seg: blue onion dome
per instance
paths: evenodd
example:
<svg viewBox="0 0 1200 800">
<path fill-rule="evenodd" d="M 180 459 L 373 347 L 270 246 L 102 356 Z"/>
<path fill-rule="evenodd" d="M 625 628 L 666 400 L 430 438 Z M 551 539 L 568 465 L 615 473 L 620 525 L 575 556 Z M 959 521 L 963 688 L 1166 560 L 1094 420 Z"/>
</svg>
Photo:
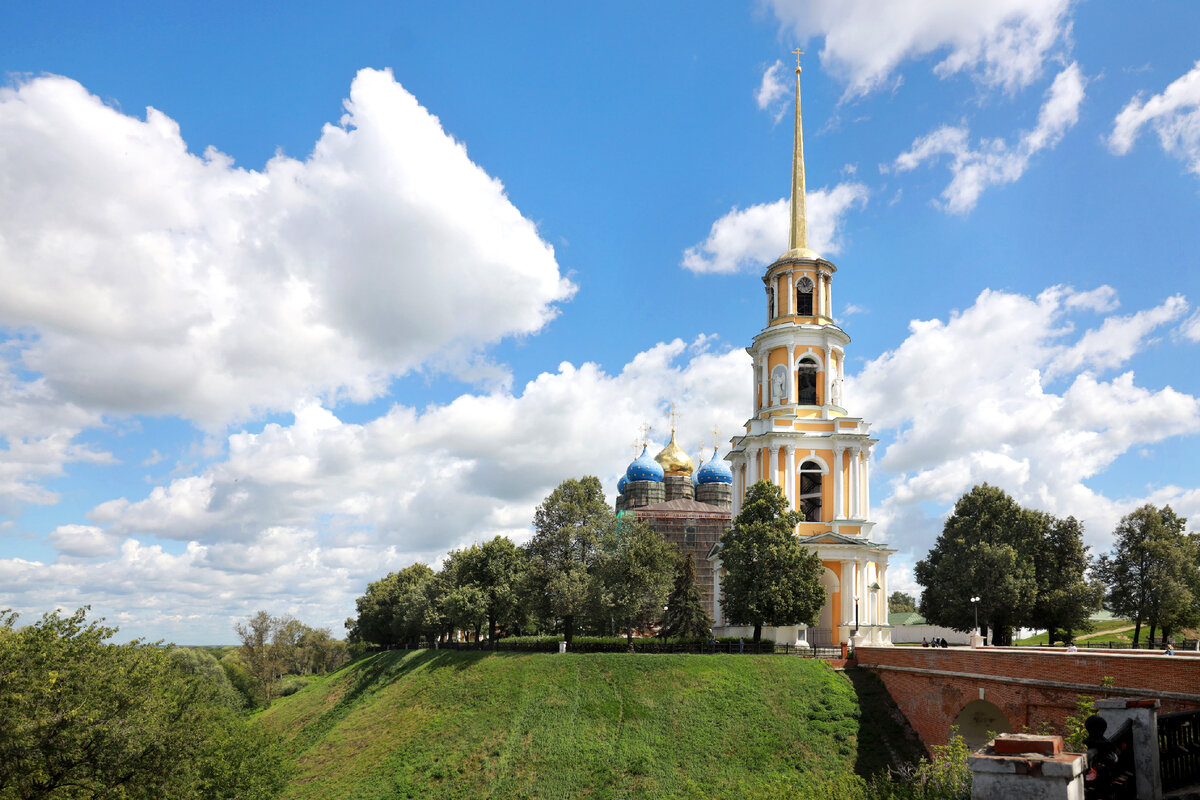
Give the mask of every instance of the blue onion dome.
<svg viewBox="0 0 1200 800">
<path fill-rule="evenodd" d="M 719 483 L 732 484 L 733 480 L 732 472 L 728 463 L 722 459 L 718 459 L 715 451 L 713 457 L 701 466 L 697 473 L 697 484 Z"/>
<path fill-rule="evenodd" d="M 663 468 L 652 458 L 646 453 L 646 446 L 643 446 L 642 454 L 628 466 L 625 477 L 629 482 L 638 481 L 647 481 L 662 482 L 664 478 Z"/>
<path fill-rule="evenodd" d="M 625 491 L 628 481 L 624 475 L 619 478 L 617 485 L 617 490 L 619 495 L 623 495 Z"/>
</svg>

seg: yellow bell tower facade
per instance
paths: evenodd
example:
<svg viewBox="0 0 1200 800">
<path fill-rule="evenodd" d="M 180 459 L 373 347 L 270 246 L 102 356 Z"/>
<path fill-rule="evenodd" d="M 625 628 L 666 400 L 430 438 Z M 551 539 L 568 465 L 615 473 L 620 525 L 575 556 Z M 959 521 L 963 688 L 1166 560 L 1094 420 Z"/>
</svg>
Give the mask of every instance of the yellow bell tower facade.
<svg viewBox="0 0 1200 800">
<path fill-rule="evenodd" d="M 797 58 L 789 249 L 764 272 L 766 324 L 747 349 L 753 367 L 749 382 L 752 414 L 742 434 L 731 439 L 732 499 L 735 518 L 749 487 L 763 478 L 779 485 L 792 508 L 805 514 L 796 531 L 805 546 L 815 549 L 823 560 L 826 601 L 815 628 L 793 625 L 763 629 L 775 641 L 827 645 L 845 642 L 889 646 L 887 562 L 893 551 L 872 540 L 869 492 L 870 455 L 877 440 L 871 438 L 868 423 L 847 413 L 843 385 L 845 354 L 851 338 L 835 323 L 832 286 L 837 267 L 808 248 L 799 64 Z M 716 623 L 727 635 L 739 635 L 743 626 L 725 624 L 718 609 Z M 714 594 L 719 597 L 719 550 L 714 552 Z"/>
</svg>

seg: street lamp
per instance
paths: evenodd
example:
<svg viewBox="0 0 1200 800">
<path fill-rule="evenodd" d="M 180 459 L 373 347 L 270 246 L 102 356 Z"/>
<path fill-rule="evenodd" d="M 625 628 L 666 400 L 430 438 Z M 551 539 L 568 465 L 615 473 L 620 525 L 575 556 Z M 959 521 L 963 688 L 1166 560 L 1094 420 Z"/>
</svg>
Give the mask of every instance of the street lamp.
<svg viewBox="0 0 1200 800">
<path fill-rule="evenodd" d="M 974 604 L 975 620 L 975 628 L 977 633 L 979 632 L 978 613 L 978 604 L 981 599 L 979 596 L 974 596 L 969 600 Z"/>
<path fill-rule="evenodd" d="M 855 609 L 855 635 L 859 634 L 859 596 L 857 593 L 854 595 Z"/>
</svg>

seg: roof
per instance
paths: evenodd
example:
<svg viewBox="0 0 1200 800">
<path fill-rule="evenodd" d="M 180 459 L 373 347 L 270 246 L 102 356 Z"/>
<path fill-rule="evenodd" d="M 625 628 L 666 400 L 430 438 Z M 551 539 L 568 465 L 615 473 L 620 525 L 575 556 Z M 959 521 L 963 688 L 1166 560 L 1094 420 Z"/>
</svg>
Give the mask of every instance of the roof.
<svg viewBox="0 0 1200 800">
<path fill-rule="evenodd" d="M 924 625 L 928 624 L 927 620 L 917 612 L 893 612 L 888 615 L 888 623 L 893 626 L 904 625 Z"/>
</svg>

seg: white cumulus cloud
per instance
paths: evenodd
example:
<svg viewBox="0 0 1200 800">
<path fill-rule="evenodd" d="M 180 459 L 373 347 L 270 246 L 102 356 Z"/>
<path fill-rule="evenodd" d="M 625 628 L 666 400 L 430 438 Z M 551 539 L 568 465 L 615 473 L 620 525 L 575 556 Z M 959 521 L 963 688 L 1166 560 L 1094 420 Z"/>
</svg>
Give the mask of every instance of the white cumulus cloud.
<svg viewBox="0 0 1200 800">
<path fill-rule="evenodd" d="M 1200 434 L 1200 399 L 1167 387 L 1155 389 L 1138 385 L 1131 370 L 1103 379 L 1099 371 L 1123 366 L 1152 343 L 1149 333 L 1177 319 L 1187 304 L 1180 298 L 1169 298 L 1157 307 L 1122 317 L 1108 317 L 1097 326 L 1080 330 L 1078 314 L 1110 291 L 1082 293 L 1054 286 L 1035 297 L 985 290 L 970 308 L 942 320 L 914 321 L 903 344 L 869 362 L 847 386 L 847 403 L 890 439 L 878 460 L 878 475 L 887 482 L 887 495 L 878 508 L 879 528 L 892 542 L 923 555 L 941 526 L 941 517 L 928 515 L 928 507 L 946 509 L 975 484 L 987 481 L 1012 493 L 1020 503 L 1061 515 L 1073 515 L 1087 523 L 1089 543 L 1105 548 L 1118 517 L 1148 499 L 1144 481 L 1132 481 L 1123 495 L 1111 497 L 1089 486 L 1089 480 L 1104 472 L 1123 454 L 1174 436 Z M 1185 515 L 1200 510 L 1186 490 L 1175 489 L 1164 495 Z M 1114 346 L 1114 340 L 1128 335 L 1128 346 Z"/>
<path fill-rule="evenodd" d="M 735 207 L 713 223 L 705 241 L 686 250 L 681 263 L 684 268 L 701 273 L 731 273 L 763 267 L 785 252 L 788 246 L 790 202 L 787 197 L 774 202 L 755 205 L 742 209 Z M 865 206 L 869 193 L 866 185 L 858 182 L 845 182 L 828 189 L 812 190 L 805 195 L 810 249 L 826 255 L 835 255 L 842 250 L 841 227 L 844 217 L 852 208 Z"/>
<path fill-rule="evenodd" d="M 902 3 L 871 0 L 768 0 L 768 4 L 784 27 L 803 41 L 813 37 L 825 37 L 821 53 L 822 64 L 843 78 L 849 96 L 864 95 L 890 82 L 904 60 L 939 57 L 933 71 L 941 77 L 966 72 L 983 85 L 1011 92 L 1028 86 L 1040 76 L 1045 59 L 1070 36 L 1070 0 L 977 0 L 967 3 L 956 0 L 924 0 Z"/>
<path fill-rule="evenodd" d="M 1114 128 L 1108 139 L 1110 150 L 1117 155 L 1125 155 L 1130 151 L 1144 127 L 1150 126 L 1158 136 L 1160 144 L 1164 151 L 1184 161 L 1189 171 L 1200 177 L 1200 60 L 1191 70 L 1171 83 L 1162 93 L 1154 95 L 1147 100 L 1140 95 L 1131 99 L 1114 120 Z"/>
<path fill-rule="evenodd" d="M 966 214 L 974 208 L 983 192 L 989 187 L 1014 182 L 1025 173 L 1033 156 L 1042 150 L 1055 147 L 1078 120 L 1079 108 L 1084 98 L 1087 81 L 1076 63 L 1072 63 L 1059 73 L 1048 90 L 1035 127 L 1019 134 L 1014 145 L 1000 139 L 982 140 L 976 148 L 970 147 L 970 134 L 965 126 L 943 126 L 916 140 L 910 149 L 897 157 L 890 168 L 897 172 L 905 172 L 943 156 L 950 156 L 951 182 L 942 193 L 942 208 L 952 213 Z"/>
<path fill-rule="evenodd" d="M 776 122 L 781 119 L 786 110 L 786 100 L 788 96 L 788 86 L 784 80 L 785 72 L 783 62 L 778 60 L 765 70 L 759 87 L 755 93 L 756 102 L 760 110 L 770 110 Z"/>
<path fill-rule="evenodd" d="M 74 80 L 48 75 L 0 89 L 0 305 L 0 326 L 26 332 L 5 351 L 24 370 L 37 374 L 59 402 L 110 414 L 176 414 L 210 427 L 290 408 L 302 396 L 367 400 L 379 395 L 391 377 L 438 359 L 465 373 L 481 346 L 541 329 L 575 288 L 561 275 L 552 249 L 506 196 L 502 184 L 470 160 L 465 147 L 388 72 L 366 69 L 354 78 L 341 120 L 325 126 L 306 160 L 276 154 L 261 170 L 243 168 L 212 147 L 199 156 L 190 152 L 176 121 L 150 107 L 142 120 L 109 107 Z"/>
</svg>

